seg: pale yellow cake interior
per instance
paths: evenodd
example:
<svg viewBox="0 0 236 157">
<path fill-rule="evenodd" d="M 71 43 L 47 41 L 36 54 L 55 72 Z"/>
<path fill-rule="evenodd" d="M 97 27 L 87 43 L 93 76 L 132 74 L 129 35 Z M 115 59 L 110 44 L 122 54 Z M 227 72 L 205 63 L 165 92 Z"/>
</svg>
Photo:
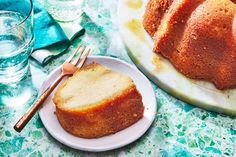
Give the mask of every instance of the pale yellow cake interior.
<svg viewBox="0 0 236 157">
<path fill-rule="evenodd" d="M 68 109 L 74 109 L 98 103 L 105 99 L 109 98 L 115 95 L 120 93 L 126 89 L 133 85 L 133 81 L 127 76 L 123 74 L 116 72 L 113 71 L 99 64 L 95 63 L 92 63 L 96 66 L 91 66 L 74 74 L 74 76 L 70 78 L 66 81 L 66 85 L 61 89 L 58 91 L 60 91 L 57 96 L 59 96 L 62 101 L 63 99 L 63 107 L 67 108 Z"/>
</svg>

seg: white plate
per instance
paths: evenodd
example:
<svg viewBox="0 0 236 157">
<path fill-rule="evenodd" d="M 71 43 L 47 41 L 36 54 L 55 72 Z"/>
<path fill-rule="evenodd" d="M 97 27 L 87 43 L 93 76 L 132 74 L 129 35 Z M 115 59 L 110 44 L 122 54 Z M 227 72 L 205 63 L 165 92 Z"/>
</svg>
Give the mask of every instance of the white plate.
<svg viewBox="0 0 236 157">
<path fill-rule="evenodd" d="M 95 139 L 86 139 L 77 137 L 70 134 L 63 129 L 59 123 L 54 113 L 55 109 L 55 105 L 53 104 L 52 99 L 54 91 L 50 96 L 45 103 L 43 107 L 39 110 L 39 114 L 42 121 L 45 127 L 50 134 L 56 139 L 62 143 L 70 147 L 81 150 L 90 151 L 96 152 L 109 150 L 121 147 L 126 145 L 136 140 L 143 135 L 150 126 L 153 121 L 155 117 L 156 111 L 156 100 L 154 91 L 149 81 L 136 67 L 132 66 L 127 63 L 117 59 L 109 57 L 95 56 L 91 57 L 87 57 L 86 64 L 90 63 L 94 61 L 101 64 L 106 66 L 116 71 L 121 72 L 130 76 L 134 81 L 138 89 L 142 96 L 145 108 L 144 113 L 144 117 L 136 123 L 129 127 L 121 131 L 111 135 Z M 46 80 L 43 85 L 41 91 L 45 90 L 50 84 L 60 73 L 60 68 L 53 70 Z"/>
<path fill-rule="evenodd" d="M 124 41 L 129 51 L 129 55 L 133 61 L 145 74 L 147 76 L 154 82 L 159 86 L 176 97 L 191 104 L 213 111 L 229 115 L 236 116 L 236 89 L 226 90 L 222 91 L 215 88 L 214 85 L 209 82 L 202 81 L 189 79 L 177 71 L 169 61 L 158 54 L 152 52 L 153 42 L 151 38 L 144 29 L 142 24 L 142 20 L 146 5 L 149 0 L 120 0 L 118 8 L 119 24 L 120 31 Z"/>
</svg>

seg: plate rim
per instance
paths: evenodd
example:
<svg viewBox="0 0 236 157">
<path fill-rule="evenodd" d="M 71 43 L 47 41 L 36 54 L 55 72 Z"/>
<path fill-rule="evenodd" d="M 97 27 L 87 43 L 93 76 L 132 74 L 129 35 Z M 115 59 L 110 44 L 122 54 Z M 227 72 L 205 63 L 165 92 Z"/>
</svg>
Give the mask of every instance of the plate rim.
<svg viewBox="0 0 236 157">
<path fill-rule="evenodd" d="M 145 133 L 151 126 L 155 118 L 155 116 L 157 112 L 157 100 L 154 89 L 153 88 L 149 79 L 141 72 L 139 70 L 136 66 L 130 64 L 124 61 L 117 58 L 106 56 L 88 56 L 89 59 L 96 60 L 97 58 L 99 59 L 112 60 L 117 61 L 123 64 L 124 64 L 136 72 L 140 76 L 144 78 L 149 84 L 148 84 L 150 87 L 153 101 L 153 108 L 154 110 L 149 121 L 149 124 L 146 125 L 146 129 L 145 127 L 137 136 L 120 143 L 120 144 L 107 147 L 103 148 L 103 147 L 96 148 L 92 147 L 84 147 L 80 145 L 78 146 L 79 145 L 76 146 L 70 143 L 66 140 L 59 138 L 52 132 L 51 131 L 50 127 L 49 127 L 45 124 L 44 119 L 42 116 L 42 113 L 43 115 L 41 108 L 39 111 L 39 116 L 45 128 L 50 135 L 55 139 L 61 143 L 75 149 L 80 150 L 92 152 L 101 152 L 115 149 L 120 148 L 129 144 L 137 140 L 142 137 Z M 57 67 L 51 72 L 50 73 L 45 80 L 41 88 L 39 93 L 41 94 L 43 90 L 47 89 L 46 88 L 46 85 L 49 79 L 59 70 L 60 66 L 58 67 Z M 116 136 L 116 134 L 113 134 L 109 136 Z M 93 140 L 91 139 L 87 139 L 83 138 L 83 139 L 88 140 Z M 137 122 L 133 124 L 134 126 Z M 80 138 L 75 136 L 74 136 L 76 138 Z M 67 133 L 63 128 L 62 129 Z M 109 135 L 108 136 L 104 136 L 104 137 L 108 137 Z M 155 104 L 154 102 L 155 100 Z"/>
</svg>

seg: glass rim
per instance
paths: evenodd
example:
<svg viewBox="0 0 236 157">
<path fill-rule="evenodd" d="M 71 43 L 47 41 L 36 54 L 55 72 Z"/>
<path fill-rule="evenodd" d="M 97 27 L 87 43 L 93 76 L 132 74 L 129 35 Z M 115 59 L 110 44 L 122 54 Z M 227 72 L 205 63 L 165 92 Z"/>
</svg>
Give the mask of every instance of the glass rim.
<svg viewBox="0 0 236 157">
<path fill-rule="evenodd" d="M 18 26 L 24 23 L 30 16 L 33 10 L 33 1 L 32 0 L 28 0 L 30 1 L 30 9 L 28 14 L 22 21 L 15 25 Z"/>
<path fill-rule="evenodd" d="M 28 13 L 24 18 L 25 19 L 23 19 L 18 23 L 11 27 L 12 28 L 20 26 L 22 24 L 30 17 L 33 10 L 33 1 L 32 0 L 28 0 L 30 3 L 30 9 Z"/>
</svg>

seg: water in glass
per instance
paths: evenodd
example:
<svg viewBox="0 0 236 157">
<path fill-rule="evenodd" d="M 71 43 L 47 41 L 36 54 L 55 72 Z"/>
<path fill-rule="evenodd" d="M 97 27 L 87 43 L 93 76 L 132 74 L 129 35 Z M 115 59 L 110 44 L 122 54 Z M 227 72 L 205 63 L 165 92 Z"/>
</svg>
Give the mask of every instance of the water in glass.
<svg viewBox="0 0 236 157">
<path fill-rule="evenodd" d="M 32 20 L 31 18 L 27 18 L 18 12 L 12 11 L 0 11 L 0 83 L 5 83 L 17 81 L 21 79 L 24 77 L 28 70 L 28 60 L 29 56 L 32 51 L 33 47 L 33 35 Z"/>
</svg>

